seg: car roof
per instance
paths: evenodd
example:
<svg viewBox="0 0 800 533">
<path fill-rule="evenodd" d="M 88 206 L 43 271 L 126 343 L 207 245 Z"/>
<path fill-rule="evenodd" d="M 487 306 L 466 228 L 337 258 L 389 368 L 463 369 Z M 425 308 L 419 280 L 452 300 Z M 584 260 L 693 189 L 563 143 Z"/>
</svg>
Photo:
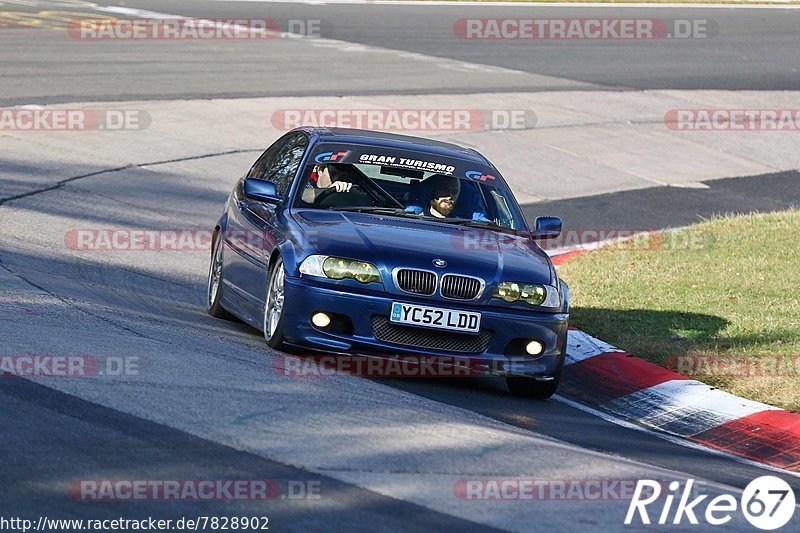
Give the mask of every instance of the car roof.
<svg viewBox="0 0 800 533">
<path fill-rule="evenodd" d="M 419 137 L 358 129 L 317 127 L 301 127 L 296 130 L 307 132 L 309 135 L 317 137 L 317 142 L 337 142 L 345 144 L 358 144 L 412 150 L 467 160 L 494 168 L 492 164 L 482 155 L 478 151 L 451 143 Z"/>
</svg>

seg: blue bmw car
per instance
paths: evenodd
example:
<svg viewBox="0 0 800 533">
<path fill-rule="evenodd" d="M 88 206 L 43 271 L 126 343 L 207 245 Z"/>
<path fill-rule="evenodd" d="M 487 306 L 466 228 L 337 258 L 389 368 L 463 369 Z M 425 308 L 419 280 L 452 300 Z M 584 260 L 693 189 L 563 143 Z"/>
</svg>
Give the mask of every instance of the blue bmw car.
<svg viewBox="0 0 800 533">
<path fill-rule="evenodd" d="M 261 330 L 270 348 L 303 348 L 325 353 L 399 357 L 419 354 L 459 358 L 490 374 L 505 376 L 511 393 L 545 399 L 555 393 L 563 367 L 568 326 L 569 290 L 536 240 L 556 237 L 562 229 L 559 217 L 538 217 L 530 230 L 513 195 L 497 169 L 477 151 L 442 142 L 407 136 L 348 129 L 303 127 L 287 133 L 266 150 L 232 191 L 214 231 L 207 295 L 208 313 L 217 318 L 236 317 Z"/>
</svg>

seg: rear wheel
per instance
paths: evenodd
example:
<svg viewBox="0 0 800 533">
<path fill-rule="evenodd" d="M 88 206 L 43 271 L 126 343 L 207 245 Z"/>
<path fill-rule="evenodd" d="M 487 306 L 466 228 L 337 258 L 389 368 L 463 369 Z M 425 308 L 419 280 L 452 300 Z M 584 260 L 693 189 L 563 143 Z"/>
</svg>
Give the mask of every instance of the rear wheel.
<svg viewBox="0 0 800 533">
<path fill-rule="evenodd" d="M 284 338 L 283 333 L 283 315 L 285 294 L 284 289 L 285 272 L 282 261 L 279 257 L 271 269 L 268 285 L 264 314 L 264 319 L 263 328 L 265 340 L 270 347 L 276 349 L 280 347 L 283 343 Z"/>
<path fill-rule="evenodd" d="M 216 232 L 212 242 L 212 255 L 209 270 L 207 292 L 207 311 L 212 317 L 229 320 L 235 317 L 221 306 L 222 292 L 222 239 L 219 232 Z"/>
</svg>

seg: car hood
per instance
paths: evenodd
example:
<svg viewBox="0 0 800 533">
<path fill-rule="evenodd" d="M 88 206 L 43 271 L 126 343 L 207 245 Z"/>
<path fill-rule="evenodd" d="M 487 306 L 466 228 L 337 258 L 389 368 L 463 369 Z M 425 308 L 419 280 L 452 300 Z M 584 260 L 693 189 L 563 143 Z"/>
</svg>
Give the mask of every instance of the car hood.
<svg viewBox="0 0 800 533">
<path fill-rule="evenodd" d="M 436 259 L 444 260 L 448 264 L 440 271 L 480 277 L 490 284 L 506 281 L 513 281 L 554 284 L 555 275 L 548 257 L 530 238 L 506 233 L 441 223 L 373 214 L 305 209 L 294 212 L 294 218 L 305 233 L 311 248 L 307 255 L 315 253 L 369 261 L 388 273 L 398 266 L 438 271 L 432 262 Z"/>
</svg>

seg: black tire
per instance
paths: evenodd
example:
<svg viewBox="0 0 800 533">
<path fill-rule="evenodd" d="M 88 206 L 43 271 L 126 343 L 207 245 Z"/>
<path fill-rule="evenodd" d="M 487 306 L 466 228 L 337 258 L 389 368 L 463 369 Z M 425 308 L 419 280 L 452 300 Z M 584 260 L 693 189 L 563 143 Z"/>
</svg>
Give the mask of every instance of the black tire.
<svg viewBox="0 0 800 533">
<path fill-rule="evenodd" d="M 264 311 L 263 328 L 264 337 L 267 344 L 270 348 L 279 349 L 283 345 L 284 337 L 283 332 L 284 284 L 285 274 L 283 264 L 280 256 L 271 267 L 267 285 L 267 291 Z M 269 306 L 278 304 L 279 300 L 279 308 L 277 311 L 277 319 L 270 313 L 273 309 Z"/>
<path fill-rule="evenodd" d="M 534 378 L 528 377 L 510 376 L 506 378 L 508 389 L 513 395 L 523 397 L 540 400 L 548 399 L 555 393 L 558 387 L 563 369 L 565 358 L 565 354 L 562 355 L 557 368 L 553 376 L 553 380 L 547 381 L 538 381 Z"/>
<path fill-rule="evenodd" d="M 513 395 L 532 399 L 543 400 L 551 397 L 556 392 L 560 379 L 560 375 L 551 381 L 537 381 L 536 379 L 528 377 L 506 377 L 508 389 Z"/>
<path fill-rule="evenodd" d="M 233 320 L 236 318 L 221 306 L 222 295 L 223 291 L 222 284 L 222 259 L 223 249 L 219 231 L 216 231 L 212 240 L 212 248 L 207 287 L 207 313 L 213 317 L 226 320 Z"/>
</svg>

